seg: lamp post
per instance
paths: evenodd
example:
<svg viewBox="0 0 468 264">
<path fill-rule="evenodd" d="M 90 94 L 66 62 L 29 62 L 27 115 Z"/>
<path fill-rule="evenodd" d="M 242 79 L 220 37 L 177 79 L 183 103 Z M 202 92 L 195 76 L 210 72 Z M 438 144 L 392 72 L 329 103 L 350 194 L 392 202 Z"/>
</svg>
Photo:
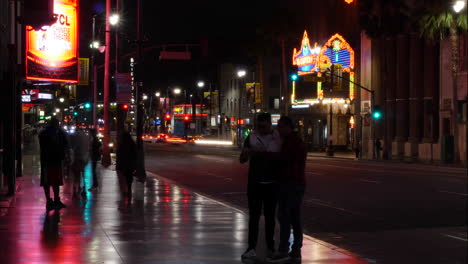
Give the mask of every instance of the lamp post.
<svg viewBox="0 0 468 264">
<path fill-rule="evenodd" d="M 213 97 L 212 89 L 212 85 L 210 81 L 209 84 L 209 108 L 208 121 L 207 123 L 209 127 L 210 134 L 211 134 L 212 122 L 211 124 L 212 114 L 212 95 Z M 197 84 L 199 88 L 203 88 L 205 85 L 204 81 L 199 81 Z"/>
<path fill-rule="evenodd" d="M 240 124 L 239 120 L 241 120 L 241 116 L 242 102 L 244 99 L 243 91 L 245 86 L 245 77 L 247 73 L 245 69 L 241 69 L 237 71 L 237 77 L 242 80 L 241 81 L 241 86 L 239 90 L 238 109 L 237 128 L 237 143 L 238 147 L 242 147 L 242 136 Z M 256 108 L 254 103 L 254 108 L 256 113 Z M 254 86 L 255 88 L 255 83 Z"/>
<path fill-rule="evenodd" d="M 115 14 L 111 15 L 111 0 L 106 0 L 106 8 L 105 31 L 105 52 L 104 75 L 104 129 L 103 146 L 102 165 L 106 167 L 110 165 L 111 161 L 109 148 L 110 136 L 110 130 L 109 107 L 110 107 L 109 100 L 110 91 L 109 90 L 110 81 L 109 79 L 110 67 L 110 63 L 111 31 L 111 25 L 115 25 L 118 23 L 119 19 L 118 15 Z"/>
<path fill-rule="evenodd" d="M 459 38 L 456 25 L 454 19 L 452 19 L 452 23 L 449 30 L 450 32 L 450 37 L 452 48 L 452 84 L 453 96 L 452 103 L 453 111 L 452 109 L 453 137 L 453 151 L 454 155 L 453 157 L 453 161 L 456 162 L 460 161 L 458 131 L 457 119 L 458 105 L 458 74 L 459 66 L 458 68 L 459 60 Z M 466 4 L 465 1 L 467 0 L 458 0 L 453 3 L 453 9 L 456 14 L 460 13 L 464 9 Z M 465 124 L 465 136 L 468 132 Z M 467 158 L 467 164 L 468 162 L 468 156 Z M 467 153 L 464 154 L 467 156 Z"/>
</svg>

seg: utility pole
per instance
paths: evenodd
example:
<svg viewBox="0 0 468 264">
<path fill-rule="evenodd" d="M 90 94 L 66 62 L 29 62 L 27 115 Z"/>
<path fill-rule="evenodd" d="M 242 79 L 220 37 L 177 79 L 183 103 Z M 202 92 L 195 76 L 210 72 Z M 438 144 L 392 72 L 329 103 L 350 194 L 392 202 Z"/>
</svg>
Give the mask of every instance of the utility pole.
<svg viewBox="0 0 468 264">
<path fill-rule="evenodd" d="M 141 89 L 143 85 L 142 80 L 142 59 L 141 54 L 142 50 L 141 27 L 141 0 L 137 0 L 137 37 L 136 42 L 137 46 L 136 55 L 136 68 L 137 66 L 136 75 L 135 97 L 136 107 L 137 105 L 136 114 L 137 127 L 136 130 L 136 142 L 138 154 L 137 167 L 136 172 L 136 176 L 140 181 L 144 181 L 146 179 L 146 175 L 144 159 L 143 143 L 142 138 L 143 108 L 141 104 Z"/>
<path fill-rule="evenodd" d="M 110 22 L 109 20 L 111 8 L 111 0 L 106 0 L 105 34 L 105 46 L 106 48 L 105 53 L 104 86 L 104 127 L 103 148 L 102 165 L 107 168 L 111 163 L 110 151 L 109 150 L 110 132 L 109 108 L 110 104 L 109 99 L 109 84 L 110 60 L 110 56 L 111 46 L 110 48 L 111 41 Z"/>
</svg>

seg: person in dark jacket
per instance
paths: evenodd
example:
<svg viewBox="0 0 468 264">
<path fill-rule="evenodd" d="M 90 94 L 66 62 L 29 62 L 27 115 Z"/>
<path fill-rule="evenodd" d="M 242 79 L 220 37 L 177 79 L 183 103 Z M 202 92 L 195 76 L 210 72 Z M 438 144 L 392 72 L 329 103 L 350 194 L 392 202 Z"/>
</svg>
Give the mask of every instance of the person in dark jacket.
<svg viewBox="0 0 468 264">
<path fill-rule="evenodd" d="M 61 201 L 59 196 L 60 192 L 59 188 L 63 185 L 63 164 L 69 149 L 69 146 L 66 133 L 60 128 L 58 119 L 52 118 L 45 129 L 41 131 L 39 135 L 40 151 L 41 170 L 40 185 L 43 187 L 46 199 L 46 210 L 66 208 L 66 207 Z M 50 187 L 52 187 L 54 194 L 54 201 L 50 197 Z"/>
<path fill-rule="evenodd" d="M 97 163 L 101 158 L 101 148 L 102 144 L 101 143 L 97 137 L 95 129 L 90 129 L 91 142 L 90 143 L 90 154 L 92 169 L 93 180 L 93 184 L 91 188 L 88 190 L 91 191 L 97 189 L 99 185 L 98 183 L 96 167 L 97 167 Z"/>
<path fill-rule="evenodd" d="M 284 116 L 279 119 L 278 128 L 282 141 L 281 151 L 279 156 L 280 170 L 278 182 L 279 182 L 278 209 L 278 218 L 280 225 L 280 239 L 278 251 L 269 260 L 270 263 L 283 263 L 291 260 L 295 263 L 301 263 L 301 251 L 303 238 L 302 217 L 302 203 L 306 185 L 305 174 L 305 168 L 307 153 L 305 144 L 301 139 L 294 131 L 294 125 L 290 118 Z M 291 230 L 292 226 L 294 239 L 291 252 L 289 253 L 290 244 L 289 241 Z"/>
<path fill-rule="evenodd" d="M 136 145 L 129 132 L 124 132 L 121 137 L 118 144 L 117 148 L 117 152 L 116 169 L 119 173 L 122 173 L 126 181 L 127 191 L 127 198 L 131 200 L 132 194 L 132 186 L 134 173 L 136 169 L 137 157 L 137 150 Z"/>
<path fill-rule="evenodd" d="M 262 211 L 262 207 L 265 220 L 265 237 L 268 250 L 268 255 L 272 255 L 275 248 L 274 242 L 275 214 L 277 202 L 277 177 L 278 169 L 272 153 L 279 153 L 281 146 L 281 140 L 278 132 L 272 129 L 271 119 L 271 115 L 267 113 L 262 113 L 257 116 L 256 129 L 246 138 L 242 152 L 240 156 L 240 162 L 243 163 L 249 161 L 248 180 L 247 192 L 249 211 L 249 223 L 248 248 L 241 257 L 243 261 L 253 261 L 257 258 L 256 251 L 257 240 L 259 231 L 259 222 Z"/>
</svg>

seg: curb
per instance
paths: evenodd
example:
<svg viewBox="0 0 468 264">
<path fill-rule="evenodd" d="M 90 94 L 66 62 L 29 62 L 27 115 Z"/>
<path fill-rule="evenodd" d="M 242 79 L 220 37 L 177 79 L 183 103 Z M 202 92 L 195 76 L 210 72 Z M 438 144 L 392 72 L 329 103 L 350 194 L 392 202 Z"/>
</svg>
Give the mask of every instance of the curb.
<svg viewBox="0 0 468 264">
<path fill-rule="evenodd" d="M 204 198 L 212 201 L 223 206 L 248 216 L 248 210 L 232 204 L 225 201 L 221 201 L 210 195 L 196 191 L 189 187 L 183 184 L 178 183 L 175 181 L 151 172 L 146 170 L 147 176 L 152 175 L 151 176 L 168 182 L 171 184 L 176 185 L 183 188 L 188 190 Z M 331 250 L 339 252 L 343 254 L 357 259 L 365 263 L 372 263 L 366 259 L 347 250 L 343 249 L 339 247 L 318 239 L 306 234 L 303 234 L 304 239 L 307 239 L 313 242 L 321 245 Z"/>
</svg>

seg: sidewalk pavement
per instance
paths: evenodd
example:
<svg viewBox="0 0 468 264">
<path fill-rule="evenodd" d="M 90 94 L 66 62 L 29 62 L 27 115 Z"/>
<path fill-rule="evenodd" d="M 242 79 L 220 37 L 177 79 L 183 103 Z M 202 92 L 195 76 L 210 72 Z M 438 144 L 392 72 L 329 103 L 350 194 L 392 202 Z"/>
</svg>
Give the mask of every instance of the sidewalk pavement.
<svg viewBox="0 0 468 264">
<path fill-rule="evenodd" d="M 355 160 L 355 153 L 353 152 L 334 152 L 333 156 L 327 156 L 327 153 L 325 152 L 308 152 L 308 153 L 307 157 L 310 158 L 315 157 L 332 158 L 351 159 Z"/>
<path fill-rule="evenodd" d="M 39 185 L 39 162 L 37 156 L 29 155 L 24 157 L 24 176 L 19 179 L 20 185 L 19 191 L 14 198 L 7 214 L 0 218 L 0 259 L 2 263 L 166 263 L 211 263 L 216 264 L 241 263 L 240 256 L 247 247 L 248 217 L 244 213 L 226 205 L 168 182 L 152 174 L 148 174 L 148 178 L 144 185 L 144 193 L 143 200 L 136 200 L 137 193 L 131 203 L 121 199 L 116 174 L 112 166 L 108 169 L 100 168 L 100 190 L 87 193 L 85 198 L 71 198 L 71 185 L 67 184 L 62 188 L 62 200 L 68 207 L 59 211 L 46 212 L 43 192 Z M 305 236 L 302 263 L 367 263 L 350 253 L 315 239 Z M 265 247 L 262 232 L 259 236 L 259 257 L 264 258 Z M 87 188 L 92 183 L 89 164 L 85 173 Z"/>
</svg>

